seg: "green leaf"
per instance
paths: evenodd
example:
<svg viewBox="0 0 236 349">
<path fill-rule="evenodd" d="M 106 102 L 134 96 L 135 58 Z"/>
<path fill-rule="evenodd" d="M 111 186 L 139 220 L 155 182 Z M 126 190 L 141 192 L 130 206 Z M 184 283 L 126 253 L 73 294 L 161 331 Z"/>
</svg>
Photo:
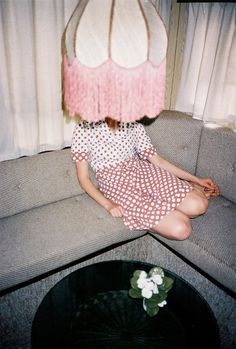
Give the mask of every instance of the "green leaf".
<svg viewBox="0 0 236 349">
<path fill-rule="evenodd" d="M 137 278 L 138 279 L 139 278 L 142 271 L 141 270 L 137 270 L 133 273 L 133 277 Z"/>
<path fill-rule="evenodd" d="M 136 270 L 133 274 L 132 278 L 130 279 L 130 283 L 133 288 L 135 289 L 139 289 L 137 285 L 137 281 L 139 278 L 142 271 L 140 270 Z"/>
<path fill-rule="evenodd" d="M 142 298 L 141 290 L 137 290 L 132 288 L 129 290 L 129 296 L 133 298 Z"/>
<path fill-rule="evenodd" d="M 159 311 L 159 307 L 158 306 L 156 307 L 148 307 L 147 305 L 147 310 L 146 311 L 149 316 L 152 317 L 156 315 L 157 315 L 158 311 Z"/>
<path fill-rule="evenodd" d="M 167 293 L 173 286 L 174 280 L 171 278 L 165 276 L 164 279 L 163 284 L 161 288 L 164 288 Z"/>
<path fill-rule="evenodd" d="M 156 305 L 160 302 L 161 296 L 160 298 L 159 294 L 155 294 L 157 295 L 154 295 L 150 298 L 145 300 L 146 304 L 148 304 L 150 306 Z"/>
<path fill-rule="evenodd" d="M 158 303 L 161 303 L 162 301 L 166 300 L 166 299 L 168 295 L 165 291 L 161 291 L 160 289 L 159 295 L 159 299 Z"/>
<path fill-rule="evenodd" d="M 160 290 L 159 288 L 159 292 L 158 294 L 154 294 L 149 300 L 151 302 L 159 302 L 167 298 L 167 294 L 165 290 Z"/>
<path fill-rule="evenodd" d="M 149 299 L 145 299 L 145 303 L 147 306 L 152 308 L 157 306 L 159 302 L 160 301 L 154 300 L 151 298 Z"/>
<path fill-rule="evenodd" d="M 133 288 L 137 290 L 139 290 L 138 286 L 137 285 L 137 278 L 136 277 L 132 277 L 130 281 L 130 283 L 132 287 Z"/>
</svg>

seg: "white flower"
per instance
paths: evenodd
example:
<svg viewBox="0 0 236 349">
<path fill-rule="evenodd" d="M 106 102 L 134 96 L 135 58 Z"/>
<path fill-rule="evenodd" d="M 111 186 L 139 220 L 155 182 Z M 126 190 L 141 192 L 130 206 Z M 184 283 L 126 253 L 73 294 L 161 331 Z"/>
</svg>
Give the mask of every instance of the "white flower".
<svg viewBox="0 0 236 349">
<path fill-rule="evenodd" d="M 163 283 L 163 279 L 161 275 L 155 274 L 154 275 L 153 274 L 151 278 L 152 280 L 152 281 L 158 285 L 161 285 Z"/>
<path fill-rule="evenodd" d="M 152 297 L 153 293 L 151 289 L 148 287 L 144 287 L 141 292 L 143 297 L 148 299 Z"/>
<path fill-rule="evenodd" d="M 152 290 L 154 290 L 155 286 L 155 283 L 152 282 L 152 280 L 148 279 L 148 284 L 147 282 L 148 287 Z"/>
<path fill-rule="evenodd" d="M 163 301 L 159 303 L 158 304 L 159 307 L 165 307 L 163 306 L 167 304 L 166 300 Z"/>
<path fill-rule="evenodd" d="M 145 279 L 139 279 L 138 278 L 137 283 L 138 288 L 143 289 L 145 286 L 147 282 Z"/>
<path fill-rule="evenodd" d="M 139 278 L 144 279 L 147 277 L 147 273 L 145 271 L 141 271 L 140 274 Z"/>
<path fill-rule="evenodd" d="M 145 278 L 145 283 L 143 288 L 142 289 L 142 296 L 148 299 L 152 297 L 155 284 L 147 278 L 146 280 Z"/>
<path fill-rule="evenodd" d="M 137 284 L 138 288 L 142 289 L 143 288 L 144 288 L 147 283 L 147 279 L 146 276 L 147 278 L 147 273 L 143 271 L 141 271 L 140 275 L 137 281 Z"/>
<path fill-rule="evenodd" d="M 154 284 L 153 293 L 154 294 L 158 294 L 159 292 L 157 284 Z"/>
</svg>

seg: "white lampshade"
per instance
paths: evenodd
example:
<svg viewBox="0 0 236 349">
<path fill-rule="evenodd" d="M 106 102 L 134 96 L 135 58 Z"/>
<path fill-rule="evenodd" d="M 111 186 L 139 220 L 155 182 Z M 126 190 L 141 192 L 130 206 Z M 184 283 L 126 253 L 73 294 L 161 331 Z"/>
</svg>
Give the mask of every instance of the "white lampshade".
<svg viewBox="0 0 236 349">
<path fill-rule="evenodd" d="M 65 104 L 71 116 L 78 114 L 84 119 L 90 121 L 102 120 L 107 116 L 120 121 L 132 121 L 140 119 L 144 116 L 155 117 L 163 109 L 164 101 L 165 73 L 167 42 L 167 37 L 165 27 L 156 9 L 149 0 L 80 0 L 67 25 L 65 32 L 65 45 L 66 51 L 64 59 L 64 98 Z"/>
</svg>

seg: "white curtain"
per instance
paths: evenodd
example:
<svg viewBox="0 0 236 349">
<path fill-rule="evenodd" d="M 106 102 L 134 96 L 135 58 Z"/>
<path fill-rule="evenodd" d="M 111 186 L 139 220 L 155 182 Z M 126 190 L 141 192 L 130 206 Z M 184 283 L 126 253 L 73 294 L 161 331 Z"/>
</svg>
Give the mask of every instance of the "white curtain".
<svg viewBox="0 0 236 349">
<path fill-rule="evenodd" d="M 200 3 L 196 4 L 190 3 L 187 33 L 182 71 L 182 76 L 176 103 L 175 109 L 181 111 L 190 113 L 196 118 L 204 120 L 204 122 L 227 126 L 236 129 L 236 4 L 230 3 Z"/>
<path fill-rule="evenodd" d="M 77 3 L 77 0 L 0 0 L 0 124 L 0 161 L 15 158 L 26 155 L 31 155 L 43 151 L 62 148 L 71 144 L 72 123 L 68 123 L 63 116 L 61 105 L 61 39 L 66 23 Z"/>
<path fill-rule="evenodd" d="M 65 26 L 79 0 L 0 0 L 0 125 L 0 161 L 31 155 L 44 151 L 60 149 L 70 145 L 75 121 L 63 118 L 61 83 L 61 65 L 62 61 L 61 50 L 61 40 Z M 171 0 L 154 0 L 168 26 L 168 22 Z"/>
<path fill-rule="evenodd" d="M 151 1 L 156 8 L 158 9 L 160 16 L 161 16 L 166 27 L 167 33 L 168 31 L 170 18 L 171 8 L 173 1 L 174 0 L 151 0 Z"/>
</svg>

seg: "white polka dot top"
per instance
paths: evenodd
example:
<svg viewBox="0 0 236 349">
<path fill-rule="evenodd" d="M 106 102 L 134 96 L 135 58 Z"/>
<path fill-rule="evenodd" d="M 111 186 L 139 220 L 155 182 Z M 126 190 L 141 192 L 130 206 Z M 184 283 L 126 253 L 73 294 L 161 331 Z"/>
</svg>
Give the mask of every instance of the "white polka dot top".
<svg viewBox="0 0 236 349">
<path fill-rule="evenodd" d="M 136 122 L 128 123 L 120 123 L 115 133 L 108 127 L 105 121 L 101 121 L 96 123 L 89 123 L 82 120 L 80 123 L 76 124 L 73 135 L 72 144 L 71 146 L 72 160 L 76 162 L 79 161 L 89 161 L 94 171 L 100 170 L 106 167 L 115 166 L 135 156 L 138 156 L 142 159 L 146 159 L 150 156 L 154 155 L 156 151 L 153 146 L 149 137 L 146 133 L 144 126 L 141 124 Z"/>
</svg>

